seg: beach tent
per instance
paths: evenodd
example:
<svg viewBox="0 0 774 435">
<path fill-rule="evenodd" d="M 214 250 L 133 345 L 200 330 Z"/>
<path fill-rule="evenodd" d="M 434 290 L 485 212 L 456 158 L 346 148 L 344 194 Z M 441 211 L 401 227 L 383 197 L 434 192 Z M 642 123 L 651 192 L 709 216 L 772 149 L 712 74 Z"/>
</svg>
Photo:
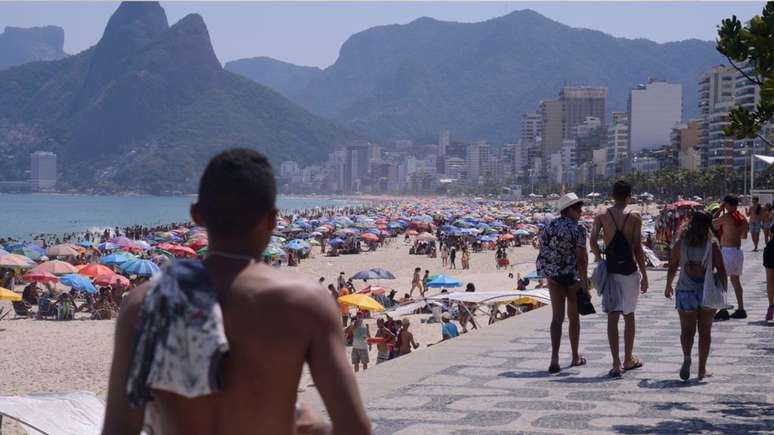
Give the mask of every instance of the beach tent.
<svg viewBox="0 0 774 435">
<path fill-rule="evenodd" d="M 550 304 L 550 296 L 548 289 L 542 288 L 532 290 L 520 291 L 484 292 L 458 292 L 434 295 L 426 298 L 429 300 L 450 300 L 450 301 L 490 305 L 494 304 L 512 302 L 524 297 L 528 297 L 536 300 L 542 303 Z"/>
<path fill-rule="evenodd" d="M 385 311 L 389 315 L 394 318 L 403 316 L 413 314 L 419 310 L 423 309 L 429 304 L 425 299 L 419 301 L 407 304 L 401 305 L 397 305 Z"/>
</svg>

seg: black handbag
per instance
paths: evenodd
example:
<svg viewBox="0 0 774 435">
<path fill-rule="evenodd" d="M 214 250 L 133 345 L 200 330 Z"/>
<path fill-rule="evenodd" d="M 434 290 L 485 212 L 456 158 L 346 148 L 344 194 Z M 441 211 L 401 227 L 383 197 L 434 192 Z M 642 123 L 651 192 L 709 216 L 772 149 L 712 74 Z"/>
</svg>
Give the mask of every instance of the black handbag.
<svg viewBox="0 0 774 435">
<path fill-rule="evenodd" d="M 577 296 L 576 298 L 577 302 L 577 306 L 579 314 L 584 316 L 597 313 L 591 301 L 590 295 L 586 292 L 584 288 L 580 287 L 577 291 Z"/>
</svg>

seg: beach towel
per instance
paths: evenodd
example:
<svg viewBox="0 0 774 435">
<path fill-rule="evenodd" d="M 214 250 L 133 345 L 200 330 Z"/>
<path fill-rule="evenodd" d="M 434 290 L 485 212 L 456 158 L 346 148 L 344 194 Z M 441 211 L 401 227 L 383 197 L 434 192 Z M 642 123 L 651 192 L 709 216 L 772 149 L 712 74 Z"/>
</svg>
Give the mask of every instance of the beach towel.
<svg viewBox="0 0 774 435">
<path fill-rule="evenodd" d="M 190 399 L 214 393 L 221 389 L 222 383 L 220 365 L 229 348 L 224 329 L 222 314 L 215 289 L 201 261 L 181 260 L 170 264 L 146 295 L 140 310 L 138 325 L 136 329 L 127 385 L 129 404 L 134 407 L 144 406 L 152 398 L 151 389 L 164 390 Z"/>
</svg>

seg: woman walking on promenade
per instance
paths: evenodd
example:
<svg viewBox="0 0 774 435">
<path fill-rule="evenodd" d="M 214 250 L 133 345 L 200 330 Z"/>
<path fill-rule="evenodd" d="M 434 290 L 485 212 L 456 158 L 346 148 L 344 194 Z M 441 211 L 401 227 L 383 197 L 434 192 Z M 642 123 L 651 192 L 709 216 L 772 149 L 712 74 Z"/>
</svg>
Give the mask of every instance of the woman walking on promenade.
<svg viewBox="0 0 774 435">
<path fill-rule="evenodd" d="M 572 355 L 572 366 L 583 366 L 587 361 L 578 353 L 580 330 L 580 324 L 577 306 L 577 294 L 579 290 L 588 292 L 588 257 L 586 249 L 586 231 L 578 222 L 581 216 L 583 203 L 574 193 L 568 193 L 558 200 L 558 212 L 562 215 L 546 226 L 539 235 L 540 250 L 536 263 L 538 276 L 547 277 L 553 315 L 550 328 L 552 352 L 549 373 L 556 373 L 560 372 L 559 359 L 559 351 L 562 334 L 562 325 L 566 314 L 569 321 L 569 332 Z"/>
<path fill-rule="evenodd" d="M 681 334 L 680 339 L 684 356 L 684 360 L 680 372 L 680 379 L 688 380 L 690 376 L 691 356 L 695 334 L 698 326 L 699 342 L 699 361 L 698 378 L 702 379 L 711 375 L 706 366 L 711 344 L 711 330 L 716 309 L 706 306 L 705 292 L 713 291 L 707 285 L 716 286 L 712 272 L 713 268 L 717 271 L 718 279 L 725 286 L 727 278 L 722 256 L 719 246 L 711 238 L 712 217 L 704 212 L 696 212 L 692 217 L 682 236 L 677 241 L 671 251 L 671 257 L 669 262 L 665 296 L 671 299 L 674 292 L 672 283 L 680 267 L 675 300 L 681 323 Z"/>
</svg>

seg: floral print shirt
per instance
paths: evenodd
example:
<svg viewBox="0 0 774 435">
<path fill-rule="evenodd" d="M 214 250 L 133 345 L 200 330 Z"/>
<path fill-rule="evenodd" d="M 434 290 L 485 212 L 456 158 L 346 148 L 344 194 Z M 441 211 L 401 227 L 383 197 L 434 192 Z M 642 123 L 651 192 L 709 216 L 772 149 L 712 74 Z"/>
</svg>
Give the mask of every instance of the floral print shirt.
<svg viewBox="0 0 774 435">
<path fill-rule="evenodd" d="M 572 275 L 576 281 L 580 279 L 577 269 L 577 257 L 576 252 L 577 248 L 586 249 L 586 229 L 576 221 L 568 217 L 560 217 L 550 222 L 539 234 L 540 250 L 536 263 L 537 273 L 541 277 L 555 278 L 561 275 Z"/>
</svg>

